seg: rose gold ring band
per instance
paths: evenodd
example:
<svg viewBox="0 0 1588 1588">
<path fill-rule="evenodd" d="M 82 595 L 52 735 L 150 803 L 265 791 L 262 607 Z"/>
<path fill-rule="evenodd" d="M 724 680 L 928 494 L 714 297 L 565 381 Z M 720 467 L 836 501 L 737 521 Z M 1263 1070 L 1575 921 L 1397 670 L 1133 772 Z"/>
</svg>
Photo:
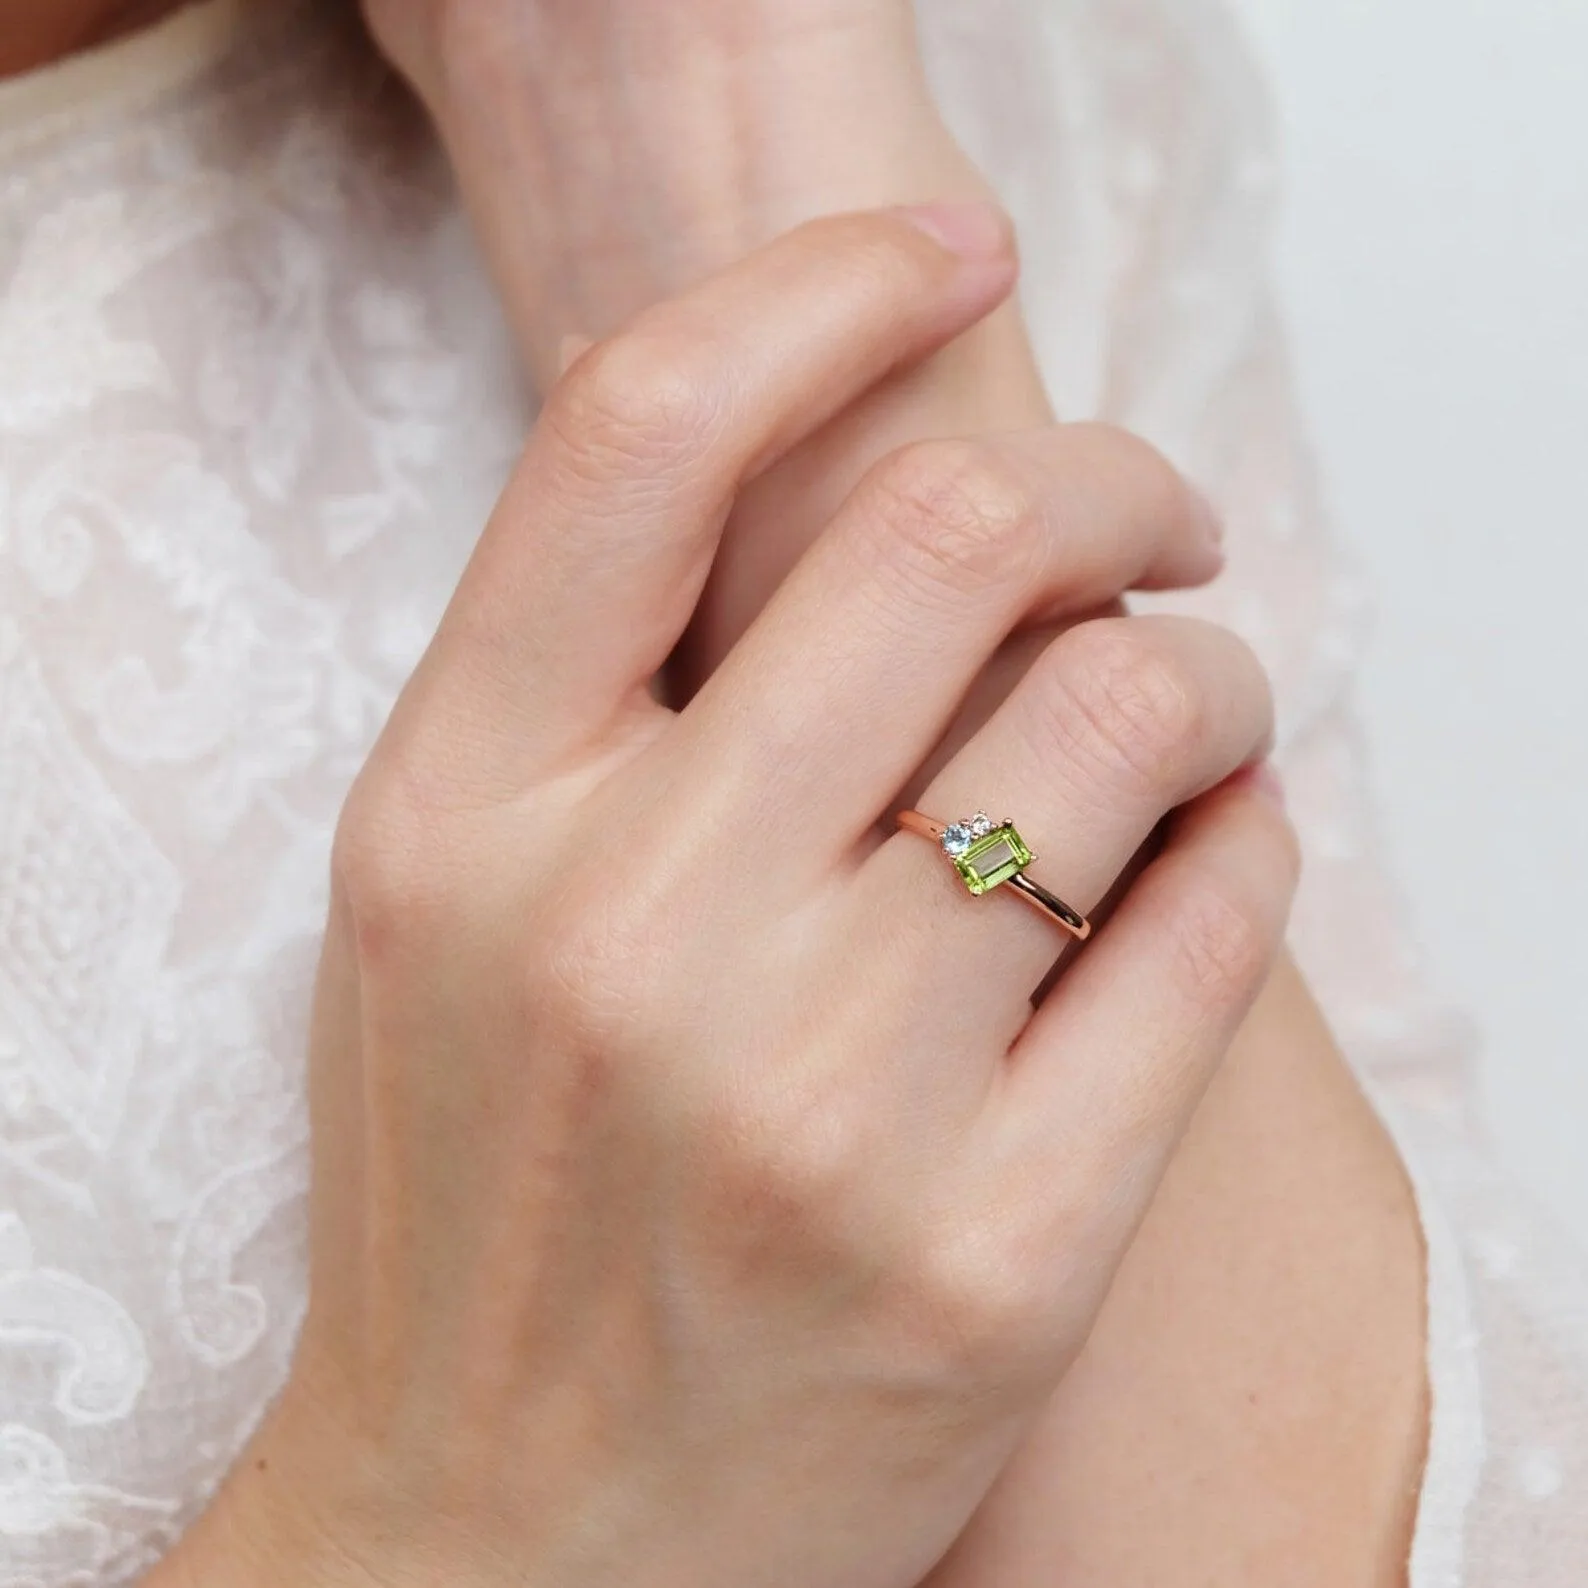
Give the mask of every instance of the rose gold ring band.
<svg viewBox="0 0 1588 1588">
<path fill-rule="evenodd" d="M 897 827 L 933 841 L 947 857 L 971 894 L 977 897 L 1007 884 L 1022 900 L 1082 942 L 1091 934 L 1091 924 L 1086 918 L 1024 873 L 1036 857 L 1023 842 L 1011 821 L 994 822 L 981 812 L 946 825 L 915 810 L 904 810 L 896 817 Z"/>
</svg>

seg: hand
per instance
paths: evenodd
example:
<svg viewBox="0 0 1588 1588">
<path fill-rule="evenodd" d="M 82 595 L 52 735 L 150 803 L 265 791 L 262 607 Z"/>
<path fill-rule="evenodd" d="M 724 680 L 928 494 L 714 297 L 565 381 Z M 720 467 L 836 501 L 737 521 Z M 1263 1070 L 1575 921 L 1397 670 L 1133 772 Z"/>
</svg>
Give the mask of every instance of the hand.
<svg viewBox="0 0 1588 1588">
<path fill-rule="evenodd" d="M 689 619 L 735 491 L 892 368 L 923 357 L 993 306 L 1013 278 L 1007 239 L 976 214 L 936 212 L 919 228 L 897 214 L 833 219 L 792 234 L 583 356 L 553 394 L 437 636 L 347 803 L 312 1039 L 316 1158 L 311 1308 L 283 1401 L 173 1580 L 469 1584 L 913 1585 L 960 1530 L 1081 1343 L 1166 1159 L 1276 952 L 1295 871 L 1291 834 L 1258 779 L 1230 775 L 1260 753 L 1270 730 L 1267 686 L 1246 649 L 1220 630 L 1182 620 L 1094 621 L 1056 640 L 925 794 L 927 808 L 951 814 L 985 801 L 1021 819 L 1074 903 L 1091 906 L 1167 811 L 1188 801 L 1162 850 L 1035 1016 L 1027 996 L 1056 953 L 1054 929 L 1007 898 L 970 899 L 934 847 L 911 835 L 873 836 L 893 791 L 944 731 L 986 658 L 1020 622 L 1084 610 L 1123 586 L 1204 576 L 1215 560 L 1195 497 L 1145 445 L 1099 427 L 910 448 L 871 473 L 717 673 L 679 715 L 653 703 L 647 685 Z M 246 1540 L 253 1576 L 216 1571 L 217 1541 Z"/>
<path fill-rule="evenodd" d="M 378 44 L 418 91 L 453 157 L 465 198 L 534 376 L 543 390 L 554 378 L 564 335 L 605 336 L 649 304 L 675 293 L 807 218 L 877 205 L 987 194 L 986 184 L 952 139 L 933 102 L 915 44 L 913 6 L 906 0 L 602 0 L 363 0 Z M 1015 315 L 1008 308 L 992 318 L 1006 345 Z"/>
<path fill-rule="evenodd" d="M 544 391 L 560 371 L 567 340 L 597 337 L 805 219 L 871 206 L 988 195 L 988 185 L 949 134 L 927 85 L 909 0 L 680 0 L 662 7 L 636 0 L 574 6 L 550 0 L 363 0 L 376 40 L 417 89 L 443 139 L 532 376 Z M 670 673 L 675 696 L 685 699 L 721 660 L 866 468 L 893 447 L 926 437 L 1034 427 L 1053 419 L 1014 301 L 1009 300 L 930 360 L 881 383 L 753 483 L 736 504 L 699 611 Z M 1001 661 L 979 693 L 990 704 L 1028 659 L 1021 651 Z"/>
<path fill-rule="evenodd" d="M 1087 1346 L 932 1583 L 947 1588 L 1070 1580 L 1267 1582 L 1309 1560 L 1330 1584 L 1397 1572 L 1407 1553 L 1423 1451 L 1421 1248 L 1415 1215 L 1397 1158 L 1293 966 L 1282 960 L 1198 1113 Z M 837 0 L 815 7 L 691 0 L 661 8 L 623 0 L 593 8 L 529 0 L 367 0 L 370 11 L 435 23 L 425 37 L 385 35 L 439 124 L 531 370 L 549 380 L 563 332 L 594 333 L 802 218 L 838 209 L 986 190 L 925 95 L 913 38 L 893 28 L 895 0 Z M 870 464 L 917 438 L 1038 427 L 1052 418 L 1019 317 L 1008 303 L 929 361 L 877 387 L 740 493 L 690 632 L 670 671 L 678 700 L 708 677 Z M 974 688 L 937 761 L 1002 700 L 1048 637 L 1034 626 L 1006 646 Z M 620 47 L 645 23 L 676 26 L 663 52 Z M 806 29 L 786 38 L 767 26 L 769 11 Z M 1159 1524 L 1147 1532 L 1132 1523 L 1147 1507 Z M 722 49 L 725 19 L 738 29 L 735 48 Z"/>
</svg>

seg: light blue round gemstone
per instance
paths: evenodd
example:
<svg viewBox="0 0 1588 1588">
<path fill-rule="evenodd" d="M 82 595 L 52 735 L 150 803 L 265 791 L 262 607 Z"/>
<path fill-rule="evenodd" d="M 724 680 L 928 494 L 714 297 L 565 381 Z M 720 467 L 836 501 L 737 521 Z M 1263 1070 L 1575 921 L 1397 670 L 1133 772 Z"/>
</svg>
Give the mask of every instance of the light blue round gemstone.
<svg viewBox="0 0 1588 1588">
<path fill-rule="evenodd" d="M 973 834 L 968 824 L 956 823 L 946 827 L 941 840 L 942 847 L 950 856 L 958 856 L 964 854 L 969 848 L 973 840 Z"/>
</svg>

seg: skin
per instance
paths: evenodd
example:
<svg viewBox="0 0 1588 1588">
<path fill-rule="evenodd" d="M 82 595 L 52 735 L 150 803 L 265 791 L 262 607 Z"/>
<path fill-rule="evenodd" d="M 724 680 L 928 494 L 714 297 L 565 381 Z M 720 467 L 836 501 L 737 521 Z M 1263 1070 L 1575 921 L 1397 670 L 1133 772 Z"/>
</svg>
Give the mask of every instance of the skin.
<svg viewBox="0 0 1588 1588">
<path fill-rule="evenodd" d="M 1397 1157 L 1288 959 L 1266 986 L 1194 1120 L 1082 1356 L 936 1580 L 938 1584 L 1203 1584 L 1391 1585 L 1403 1582 L 1426 1435 L 1421 1247 L 1414 1208 Z M 985 184 L 940 123 L 916 62 L 907 9 L 881 0 L 825 0 L 802 7 L 708 0 L 666 11 L 620 3 L 597 9 L 484 1 L 369 0 L 370 21 L 418 89 L 448 144 L 532 371 L 552 379 L 565 337 L 602 333 L 648 302 L 805 217 L 870 204 L 985 192 Z M 680 695 L 687 698 L 775 589 L 836 499 L 886 450 L 915 437 L 1025 427 L 1052 419 L 1016 309 L 1009 304 L 922 367 L 877 389 L 742 494 L 681 658 Z M 1046 635 L 1014 638 L 977 684 L 950 748 L 1004 697 Z M 591 167 L 592 148 L 618 151 Z"/>
<path fill-rule="evenodd" d="M 1422 1443 L 1420 1256 L 1410 1203 L 1396 1163 L 1297 976 L 1285 966 L 1272 978 L 1195 1116 L 1084 1349 L 936 1577 L 941 1582 L 1242 1582 L 1392 1583 L 1400 1580 Z M 586 36 L 558 36 L 556 86 L 525 80 L 537 52 L 470 54 L 468 37 L 436 26 L 446 8 L 386 4 L 373 17 L 388 47 L 420 85 L 450 142 L 533 367 L 548 381 L 559 365 L 563 333 L 599 332 L 807 213 L 980 189 L 980 181 L 926 109 L 896 14 L 816 16 L 800 38 L 774 37 L 750 3 L 751 33 L 736 40 L 733 69 L 713 77 L 728 93 L 682 96 L 704 110 L 690 131 L 668 120 L 680 98 L 613 81 Z M 847 488 L 879 454 L 914 436 L 1040 424 L 1048 414 L 1015 313 L 1001 309 L 945 353 L 852 406 L 744 492 L 684 653 L 683 696 L 710 672 Z M 84 40 L 126 24 L 108 8 L 50 4 L 23 8 L 0 36 L 0 70 L 41 59 L 41 38 Z M 666 194 L 665 205 L 579 208 L 592 194 L 623 197 L 578 168 L 577 120 L 595 105 L 629 154 L 619 168 L 642 194 Z M 1039 631 L 996 660 L 975 698 L 995 702 L 1042 639 Z M 756 150 L 750 176 L 690 155 L 721 146 Z M 865 123 L 847 126 L 833 104 L 866 106 Z M 449 79 L 474 85 L 470 98 L 449 92 Z M 645 163 L 660 153 L 678 161 L 662 171 Z M 694 23 L 710 37 L 710 6 Z"/>
<path fill-rule="evenodd" d="M 1054 956 L 1053 926 L 1002 898 L 976 910 L 931 843 L 874 830 L 892 792 L 954 720 L 966 687 L 1023 618 L 1066 620 L 1121 587 L 1204 578 L 1218 560 L 1198 497 L 1145 443 L 1097 425 L 911 446 L 871 471 L 719 668 L 681 712 L 655 702 L 650 684 L 693 613 L 736 492 L 882 376 L 939 348 L 1008 293 L 1010 240 L 994 211 L 972 208 L 835 217 L 792 232 L 584 354 L 556 386 L 436 636 L 351 793 L 339 830 L 310 1053 L 316 1148 L 310 1310 L 288 1388 L 215 1509 L 156 1578 L 163 1588 L 241 1584 L 698 1585 L 910 1588 L 955 1541 L 1081 1349 L 1159 1177 L 1278 952 L 1295 878 L 1295 840 L 1265 778 L 1246 772 L 1273 728 L 1266 679 L 1241 641 L 1196 620 L 1099 618 L 1063 632 L 925 792 L 932 808 L 958 810 L 979 789 L 1037 808 L 1090 908 L 1171 808 L 1181 813 L 1102 931 L 1033 1015 L 1027 994 Z M 611 850 L 623 864 L 568 873 L 567 856 Z"/>
</svg>

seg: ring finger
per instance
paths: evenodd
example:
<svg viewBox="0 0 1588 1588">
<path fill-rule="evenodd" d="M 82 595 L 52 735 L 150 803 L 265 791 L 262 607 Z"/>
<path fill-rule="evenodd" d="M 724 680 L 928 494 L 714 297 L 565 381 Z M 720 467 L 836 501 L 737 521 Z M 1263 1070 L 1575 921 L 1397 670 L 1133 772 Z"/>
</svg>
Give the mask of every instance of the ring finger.
<svg viewBox="0 0 1588 1588">
<path fill-rule="evenodd" d="M 984 810 L 995 822 L 1009 818 L 1033 856 L 1029 876 L 1083 914 L 1095 908 L 1164 816 L 1262 754 L 1272 736 L 1272 701 L 1265 674 L 1243 641 L 1214 625 L 1183 617 L 1102 618 L 1074 628 L 1050 643 L 989 721 L 933 779 L 918 803 L 923 814 L 945 824 Z M 905 968 L 923 1024 L 956 1051 L 991 1040 L 1002 1052 L 1030 1017 L 1029 999 L 1068 941 L 1062 929 L 1001 884 L 974 898 L 939 844 L 903 830 L 882 844 L 860 871 L 854 897 L 868 940 L 887 944 L 887 962 Z"/>
</svg>

